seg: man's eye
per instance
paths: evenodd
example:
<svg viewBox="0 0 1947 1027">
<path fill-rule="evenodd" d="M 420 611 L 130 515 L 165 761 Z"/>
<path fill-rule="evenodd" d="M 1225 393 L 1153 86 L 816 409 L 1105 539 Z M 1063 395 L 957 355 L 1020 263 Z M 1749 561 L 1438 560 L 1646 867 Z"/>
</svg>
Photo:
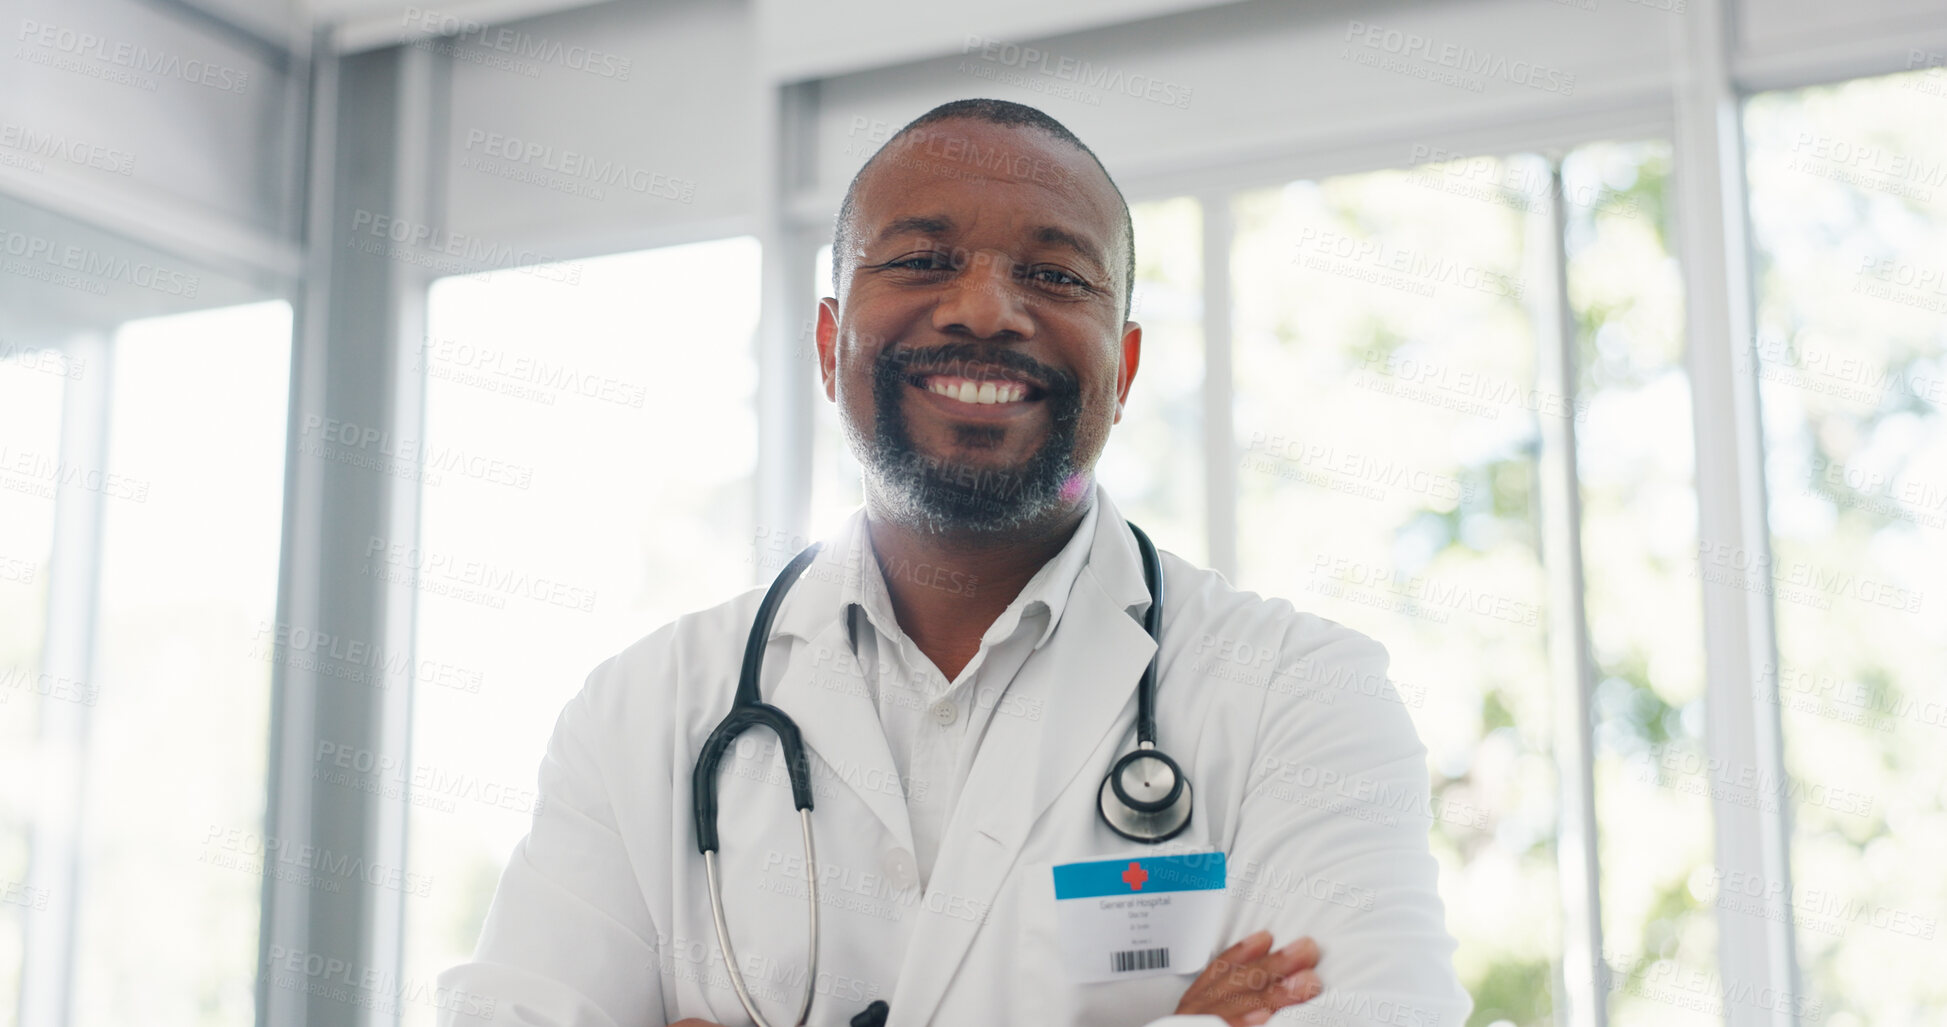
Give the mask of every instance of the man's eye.
<svg viewBox="0 0 1947 1027">
<path fill-rule="evenodd" d="M 1046 284 L 1057 286 L 1065 289 L 1082 288 L 1087 287 L 1087 282 L 1059 268 L 1049 267 L 1031 269 L 1026 276 Z"/>
<path fill-rule="evenodd" d="M 951 258 L 945 253 L 926 253 L 912 256 L 889 262 L 883 266 L 890 268 L 899 268 L 911 270 L 947 270 L 953 268 Z"/>
</svg>

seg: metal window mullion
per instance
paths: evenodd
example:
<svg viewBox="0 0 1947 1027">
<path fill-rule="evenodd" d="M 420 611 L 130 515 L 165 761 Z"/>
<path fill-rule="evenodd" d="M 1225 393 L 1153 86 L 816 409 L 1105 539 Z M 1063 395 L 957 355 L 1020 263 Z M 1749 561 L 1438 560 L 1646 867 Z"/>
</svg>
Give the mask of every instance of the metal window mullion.
<svg viewBox="0 0 1947 1027">
<path fill-rule="evenodd" d="M 409 651 L 411 594 L 371 555 L 370 540 L 401 549 L 416 541 L 414 460 L 397 440 L 417 433 L 419 405 L 400 401 L 414 383 L 401 380 L 402 352 L 417 346 L 423 332 L 424 280 L 390 252 L 351 247 L 355 211 L 370 210 L 429 224 L 423 159 L 407 152 L 426 128 L 425 53 L 394 50 L 353 57 L 355 68 L 321 55 L 315 79 L 316 123 L 309 165 L 309 270 L 293 353 L 279 625 L 284 631 L 337 640 L 366 654 Z M 372 791 L 320 783 L 313 774 L 321 743 L 378 754 L 403 745 L 405 680 L 388 676 L 373 684 L 361 675 L 390 661 L 294 651 L 281 633 L 274 658 L 271 795 L 267 811 L 266 862 L 329 858 L 344 866 L 390 867 L 401 857 L 402 813 Z M 371 992 L 313 993 L 301 968 L 305 959 L 339 960 L 358 976 L 397 981 L 402 895 L 360 876 L 339 892 L 307 887 L 302 874 L 266 873 L 258 984 L 259 1024 L 307 1023 L 316 1027 L 361 1027 L 393 1017 Z M 390 441 L 377 454 L 396 465 L 397 474 L 334 458 L 337 444 L 313 429 L 331 423 L 358 425 Z"/>
<path fill-rule="evenodd" d="M 1204 377 L 1201 396 L 1204 461 L 1204 499 L 1209 566 L 1234 582 L 1238 579 L 1238 515 L 1236 446 L 1233 408 L 1235 387 L 1232 355 L 1233 301 L 1230 263 L 1235 233 L 1232 192 L 1225 190 L 1199 193 L 1201 233 L 1202 320 L 1204 343 Z"/>
<path fill-rule="evenodd" d="M 30 819 L 29 894 L 47 896 L 46 907 L 23 919 L 26 941 L 20 980 L 20 1024 L 24 1027 L 62 1027 L 71 1021 L 86 809 L 91 705 L 43 697 L 39 703 L 39 744 L 43 770 L 37 790 L 41 810 Z M 102 490 L 57 481 L 41 672 L 54 680 L 94 682 L 104 496 Z M 59 445 L 59 467 L 106 470 L 113 347 L 105 337 L 93 334 L 71 339 L 63 349 L 71 366 L 88 366 L 94 371 L 66 381 Z"/>
<path fill-rule="evenodd" d="M 1564 1001 L 1556 1005 L 1556 1021 L 1566 1027 L 1602 1027 L 1607 1021 L 1607 973 L 1603 954 L 1593 773 L 1594 742 L 1592 709 L 1595 674 L 1587 627 L 1575 419 L 1537 413 L 1540 438 L 1539 471 L 1543 566 L 1548 596 L 1551 678 L 1555 684 L 1555 749 L 1559 778 L 1557 861 L 1563 920 L 1562 981 Z M 1546 263 L 1547 287 L 1535 290 L 1533 317 L 1537 341 L 1537 388 L 1541 395 L 1561 396 L 1560 409 L 1571 416 L 1577 391 L 1576 322 L 1567 290 L 1566 219 L 1559 162 L 1549 161 L 1554 188 L 1548 214 L 1531 214 L 1527 224 L 1532 253 Z"/>
<path fill-rule="evenodd" d="M 791 201 L 796 194 L 794 172 L 809 164 L 815 101 L 812 85 L 767 82 L 759 135 L 758 235 L 761 248 L 761 302 L 755 349 L 758 379 L 756 410 L 759 442 L 753 497 L 755 527 L 800 538 L 808 531 L 812 470 L 813 398 L 801 349 L 809 341 L 801 329 L 811 313 L 807 305 L 807 271 L 815 260 L 817 243 L 794 220 Z M 764 572 L 760 561 L 752 561 L 753 585 Z"/>
<path fill-rule="evenodd" d="M 287 425 L 281 549 L 276 625 L 316 624 L 320 621 L 324 510 L 322 465 L 297 453 L 306 422 L 327 412 L 325 381 L 331 258 L 335 237 L 331 230 L 334 195 L 335 135 L 339 65 L 326 30 L 319 30 L 313 39 L 306 91 L 308 101 L 302 186 L 306 268 L 294 304 Z M 316 736 L 317 674 L 297 670 L 282 658 L 272 661 L 267 787 L 264 832 L 267 838 L 308 837 L 313 782 L 309 741 Z M 293 875 L 262 875 L 258 967 L 268 967 L 272 952 L 304 950 L 309 928 L 309 889 Z M 255 987 L 256 1027 L 303 1022 L 303 996 L 292 989 L 271 989 L 269 975 L 260 972 Z"/>
<path fill-rule="evenodd" d="M 1684 74 L 1676 89 L 1673 188 L 1685 288 L 1687 368 L 1691 385 L 1700 550 L 1729 546 L 1756 567 L 1770 566 L 1759 399 L 1751 345 L 1754 340 L 1740 96 L 1731 77 L 1734 11 L 1728 0 L 1698 0 L 1681 40 Z M 1708 763 L 1760 784 L 1755 789 L 1711 787 L 1716 869 L 1720 881 L 1734 874 L 1763 883 L 1762 895 L 1743 904 L 1717 904 L 1718 960 L 1727 1024 L 1795 1024 L 1800 992 L 1794 950 L 1789 815 L 1779 709 L 1775 703 L 1776 642 L 1771 603 L 1764 591 L 1700 580 L 1706 667 L 1705 737 Z M 1733 999 L 1737 995 L 1766 995 L 1765 1003 Z"/>
<path fill-rule="evenodd" d="M 415 628 L 420 593 L 415 583 L 389 582 L 374 623 L 384 652 L 405 656 L 384 666 L 384 687 L 380 689 L 373 750 L 404 770 L 403 793 L 396 799 L 371 803 L 373 864 L 404 876 L 408 859 L 408 826 L 415 780 L 411 746 Z M 399 50 L 400 69 L 393 134 L 393 195 L 399 198 L 399 216 L 419 224 L 439 223 L 430 189 L 436 176 L 431 140 L 443 137 L 444 124 L 436 111 L 435 80 L 447 59 L 425 49 L 406 47 Z M 390 421 L 406 437 L 426 440 L 426 375 L 419 352 L 428 335 L 427 308 L 431 273 L 416 263 L 394 262 L 390 335 Z M 432 981 L 407 981 L 404 966 L 407 888 L 370 888 L 367 936 L 362 946 L 369 965 L 410 987 Z M 417 479 L 389 488 L 383 513 L 387 538 L 416 552 L 422 544 L 420 527 L 424 482 Z M 366 1027 L 382 1027 L 399 1023 L 404 1013 L 397 1003 L 372 1002 L 364 1011 Z"/>
</svg>

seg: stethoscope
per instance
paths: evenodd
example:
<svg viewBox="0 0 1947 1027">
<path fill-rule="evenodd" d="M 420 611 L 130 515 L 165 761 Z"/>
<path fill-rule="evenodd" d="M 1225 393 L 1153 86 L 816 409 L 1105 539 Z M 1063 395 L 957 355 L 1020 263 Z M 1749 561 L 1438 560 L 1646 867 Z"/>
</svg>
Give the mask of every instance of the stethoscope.
<svg viewBox="0 0 1947 1027">
<path fill-rule="evenodd" d="M 760 605 L 745 649 L 733 708 L 702 745 L 693 778 L 693 811 L 699 852 L 703 854 L 715 928 L 729 977 L 744 1009 L 758 1027 L 771 1027 L 756 1007 L 731 949 L 717 863 L 717 776 L 722 757 L 745 730 L 759 725 L 770 728 L 779 738 L 803 837 L 810 919 L 809 964 L 804 998 L 793 1025 L 804 1027 L 816 985 L 819 906 L 814 843 L 810 815 L 813 806 L 809 767 L 799 728 L 785 712 L 761 701 L 759 681 L 772 620 L 787 591 L 817 554 L 818 542 L 801 551 L 777 576 Z M 1137 541 L 1150 599 L 1144 618 L 1145 630 L 1158 644 L 1138 684 L 1137 747 L 1117 760 L 1098 790 L 1098 812 L 1111 831 L 1131 841 L 1155 845 L 1174 837 L 1188 827 L 1193 807 L 1192 787 L 1176 762 L 1155 746 L 1154 692 L 1160 648 L 1163 584 L 1159 556 L 1146 534 L 1128 522 Z M 886 1004 L 876 1000 L 853 1024 L 884 1023 Z"/>
</svg>

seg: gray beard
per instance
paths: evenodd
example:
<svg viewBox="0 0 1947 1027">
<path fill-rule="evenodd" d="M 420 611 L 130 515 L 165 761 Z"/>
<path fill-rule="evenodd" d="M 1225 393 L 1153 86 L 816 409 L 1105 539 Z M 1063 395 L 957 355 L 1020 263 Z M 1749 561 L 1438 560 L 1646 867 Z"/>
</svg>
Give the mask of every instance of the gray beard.
<svg viewBox="0 0 1947 1027">
<path fill-rule="evenodd" d="M 951 344 L 923 351 L 882 352 L 874 366 L 875 437 L 852 440 L 868 485 L 890 519 L 919 531 L 935 534 L 1004 534 L 1056 517 L 1081 470 L 1073 465 L 1081 408 L 1079 387 L 1073 376 L 1053 369 L 1013 351 L 982 352 L 969 344 Z M 1022 369 L 1049 384 L 1042 401 L 1049 405 L 1051 428 L 1047 440 L 1019 468 L 991 468 L 940 460 L 921 452 L 913 440 L 902 407 L 908 376 L 932 366 L 976 359 L 980 362 Z M 959 430 L 976 439 L 983 431 L 998 436 L 998 430 L 968 426 Z"/>
</svg>

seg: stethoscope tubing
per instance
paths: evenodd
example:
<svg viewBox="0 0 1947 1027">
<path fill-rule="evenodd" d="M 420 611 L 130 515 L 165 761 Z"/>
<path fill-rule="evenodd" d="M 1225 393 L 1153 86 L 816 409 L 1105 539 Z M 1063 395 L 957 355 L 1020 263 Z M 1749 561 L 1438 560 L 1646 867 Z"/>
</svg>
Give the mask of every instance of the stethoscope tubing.
<svg viewBox="0 0 1947 1027">
<path fill-rule="evenodd" d="M 779 739 L 801 824 L 809 913 L 808 972 L 803 999 L 792 1027 L 805 1026 L 816 987 L 818 952 L 819 901 L 814 840 L 810 816 L 813 804 L 808 763 L 799 728 L 785 712 L 760 700 L 759 675 L 771 624 L 786 592 L 813 559 L 820 546 L 814 543 L 800 553 L 783 569 L 767 593 L 756 616 L 746 648 L 734 708 L 705 740 L 692 778 L 693 812 L 699 850 L 704 858 L 714 924 L 729 978 L 743 1008 L 757 1027 L 772 1027 L 756 1006 L 730 943 L 717 858 L 719 843 L 717 827 L 718 775 L 722 760 L 743 732 L 753 727 L 768 727 Z"/>
<path fill-rule="evenodd" d="M 1132 522 L 1125 522 L 1138 541 L 1145 580 L 1152 598 L 1144 614 L 1144 627 L 1152 639 L 1160 640 L 1164 587 L 1159 555 L 1147 535 Z M 1146 666 L 1138 688 L 1138 707 L 1136 729 L 1139 748 L 1154 749 L 1156 734 L 1154 696 L 1161 650 L 1160 641 Z"/>
<path fill-rule="evenodd" d="M 717 863 L 717 853 L 713 850 L 703 854 L 715 928 L 727 971 L 740 1002 L 757 1027 L 771 1027 L 758 1010 L 741 972 L 730 943 Z M 805 855 L 805 873 L 809 906 L 808 974 L 805 994 L 792 1027 L 805 1027 L 817 979 L 819 902 L 814 843 L 809 809 L 799 810 Z"/>
<path fill-rule="evenodd" d="M 743 1008 L 757 1027 L 772 1027 L 760 1013 L 741 972 L 730 941 L 718 863 L 718 774 L 722 760 L 742 733 L 753 727 L 768 727 L 778 738 L 800 819 L 805 855 L 805 875 L 809 908 L 808 974 L 803 999 L 792 1027 L 805 1027 L 816 988 L 819 911 L 815 848 L 810 816 L 813 806 L 808 759 L 797 724 L 782 710 L 761 701 L 760 678 L 772 620 L 790 587 L 812 561 L 821 546 L 814 542 L 794 557 L 773 582 L 760 605 L 746 645 L 732 709 L 707 738 L 700 751 L 692 781 L 694 819 L 698 848 L 704 859 L 715 929 L 729 978 Z M 1137 752 L 1151 754 L 1167 763 L 1179 782 L 1166 802 L 1173 805 L 1179 792 L 1187 801 L 1188 785 L 1173 762 L 1157 750 L 1154 699 L 1161 641 L 1146 666 L 1138 686 Z M 1145 533 L 1131 522 L 1125 522 L 1137 539 L 1151 600 L 1144 616 L 1144 627 L 1152 639 L 1160 640 L 1163 594 L 1163 578 L 1158 553 Z M 1133 834 L 1108 817 L 1106 808 L 1103 816 L 1112 830 L 1124 837 L 1153 844 L 1169 839 L 1188 825 L 1188 810 L 1174 828 L 1152 836 Z M 1118 784 L 1112 789 L 1121 801 L 1128 801 Z M 1111 791 L 1111 780 L 1105 778 L 1103 792 Z"/>
</svg>

